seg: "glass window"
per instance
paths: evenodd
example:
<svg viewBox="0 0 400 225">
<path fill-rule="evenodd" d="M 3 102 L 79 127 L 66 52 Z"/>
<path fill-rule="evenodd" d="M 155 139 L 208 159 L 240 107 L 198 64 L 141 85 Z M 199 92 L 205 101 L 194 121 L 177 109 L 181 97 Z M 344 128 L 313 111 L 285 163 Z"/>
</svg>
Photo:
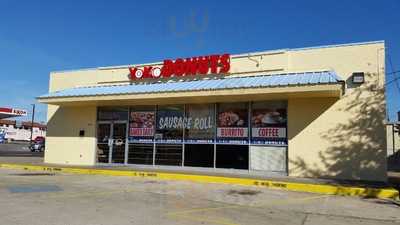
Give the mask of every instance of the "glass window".
<svg viewBox="0 0 400 225">
<path fill-rule="evenodd" d="M 216 168 L 223 168 L 242 169 L 247 170 L 249 167 L 249 146 L 247 145 L 229 145 L 221 144 L 216 146 Z"/>
<path fill-rule="evenodd" d="M 138 142 L 152 141 L 154 136 L 155 122 L 155 107 L 153 106 L 143 106 L 141 107 L 136 107 L 132 108 L 131 107 L 129 119 L 130 117 L 129 132 L 129 141 L 132 142 Z"/>
<path fill-rule="evenodd" d="M 155 139 L 159 142 L 182 142 L 184 124 L 188 122 L 184 118 L 184 109 L 183 105 L 170 105 L 166 106 L 159 106 L 157 111 L 157 115 L 156 117 L 157 121 Z"/>
<path fill-rule="evenodd" d="M 286 138 L 287 120 L 287 103 L 284 101 L 270 101 L 268 102 L 256 102 L 252 103 L 251 125 L 252 129 L 252 135 L 251 142 L 257 144 L 287 144 Z"/>
<path fill-rule="evenodd" d="M 128 108 L 126 107 L 99 107 L 98 110 L 98 120 L 103 121 L 110 121 L 115 120 L 113 121 L 122 120 L 127 120 L 128 118 Z"/>
<path fill-rule="evenodd" d="M 111 133 L 111 124 L 99 124 L 97 130 L 97 161 L 100 163 L 108 163 L 109 161 L 109 141 Z"/>
<path fill-rule="evenodd" d="M 212 144 L 185 144 L 184 165 L 184 166 L 199 167 L 213 167 L 214 165 L 214 145 Z"/>
<path fill-rule="evenodd" d="M 245 103 L 222 103 L 218 105 L 217 131 L 217 141 L 220 143 L 233 143 L 246 144 L 248 141 L 248 103 L 244 102 Z"/>
<path fill-rule="evenodd" d="M 214 119 L 214 104 L 193 104 L 191 105 L 186 105 L 186 112 L 185 140 L 186 142 L 195 143 L 193 142 L 200 143 L 213 143 L 214 139 L 215 132 Z"/>
<path fill-rule="evenodd" d="M 158 165 L 181 166 L 182 166 L 182 149 L 183 145 L 181 144 L 167 144 L 161 143 L 163 144 L 156 144 L 156 147 L 155 164 Z"/>
<path fill-rule="evenodd" d="M 153 163 L 153 147 L 154 147 L 153 143 L 137 143 L 133 144 L 129 144 L 128 160 L 128 164 L 141 164 L 152 165 Z"/>
</svg>

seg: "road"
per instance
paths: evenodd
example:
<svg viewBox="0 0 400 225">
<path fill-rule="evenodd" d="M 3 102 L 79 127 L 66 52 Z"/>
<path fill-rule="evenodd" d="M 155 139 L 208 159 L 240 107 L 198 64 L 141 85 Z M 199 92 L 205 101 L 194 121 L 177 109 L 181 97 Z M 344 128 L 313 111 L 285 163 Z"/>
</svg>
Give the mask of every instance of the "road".
<svg viewBox="0 0 400 225">
<path fill-rule="evenodd" d="M 22 163 L 26 162 L 33 163 L 38 162 L 43 162 L 43 152 L 31 152 L 28 147 L 28 143 L 8 143 L 6 144 L 0 144 L 0 162 L 18 163 Z"/>
</svg>

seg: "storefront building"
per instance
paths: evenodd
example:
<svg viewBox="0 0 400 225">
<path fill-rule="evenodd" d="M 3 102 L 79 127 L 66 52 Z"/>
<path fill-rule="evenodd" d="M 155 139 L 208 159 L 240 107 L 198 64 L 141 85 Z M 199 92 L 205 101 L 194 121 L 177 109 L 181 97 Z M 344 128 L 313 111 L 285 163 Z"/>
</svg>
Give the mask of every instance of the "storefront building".
<svg viewBox="0 0 400 225">
<path fill-rule="evenodd" d="M 48 104 L 48 126 L 45 157 L 45 163 L 80 165 L 134 165 L 138 167 L 151 167 L 184 170 L 242 173 L 268 176 L 272 175 L 382 181 L 386 181 L 385 99 L 384 92 L 385 68 L 384 41 L 371 42 L 298 49 L 288 49 L 233 55 L 224 53 L 206 56 L 170 59 L 155 63 L 58 72 L 50 73 L 49 93 L 38 97 L 39 101 Z"/>
</svg>

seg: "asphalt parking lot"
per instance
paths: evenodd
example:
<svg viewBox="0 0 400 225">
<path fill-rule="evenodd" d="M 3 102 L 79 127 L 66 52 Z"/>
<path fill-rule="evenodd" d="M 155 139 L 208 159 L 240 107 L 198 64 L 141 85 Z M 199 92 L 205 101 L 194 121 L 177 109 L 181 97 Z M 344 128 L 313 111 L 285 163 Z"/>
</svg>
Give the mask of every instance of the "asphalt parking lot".
<svg viewBox="0 0 400 225">
<path fill-rule="evenodd" d="M 273 190 L 264 188 L 235 185 L 211 184 L 203 184 L 191 182 L 158 180 L 146 178 L 120 177 L 96 175 L 82 175 L 41 172 L 29 172 L 21 170 L 0 169 L 0 212 L 1 224 L 60 225 L 76 225 L 87 224 L 91 225 L 126 224 L 151 225 L 160 224 L 181 224 L 187 225 L 210 224 L 235 225 L 242 224 L 285 224 L 314 225 L 318 224 L 331 225 L 358 224 L 376 225 L 400 224 L 400 207 L 393 202 L 388 200 L 368 199 L 300 193 Z"/>
<path fill-rule="evenodd" d="M 28 149 L 29 144 L 25 142 L 25 143 L 18 142 L 16 143 L 6 143 L 0 144 L 0 162 L 15 163 L 39 163 L 43 162 L 43 158 L 44 154 L 43 152 L 32 152 Z"/>
<path fill-rule="evenodd" d="M 183 224 L 187 225 L 208 224 L 223 224 L 228 225 L 251 224 L 292 224 L 307 225 L 322 224 L 326 225 L 361 224 L 400 224 L 400 208 L 398 204 L 389 200 L 368 199 L 349 197 L 332 196 L 274 190 L 258 187 L 249 187 L 237 185 L 206 184 L 178 181 L 170 181 L 142 178 L 71 174 L 40 172 L 30 172 L 19 170 L 0 169 L 0 224 L 61 225 L 76 225 L 87 224 L 91 225 L 114 224 L 143 224 L 147 225 L 162 224 Z M 27 143 L 0 144 L 0 162 L 17 163 L 28 163 L 43 162 L 43 153 L 30 153 Z"/>
</svg>

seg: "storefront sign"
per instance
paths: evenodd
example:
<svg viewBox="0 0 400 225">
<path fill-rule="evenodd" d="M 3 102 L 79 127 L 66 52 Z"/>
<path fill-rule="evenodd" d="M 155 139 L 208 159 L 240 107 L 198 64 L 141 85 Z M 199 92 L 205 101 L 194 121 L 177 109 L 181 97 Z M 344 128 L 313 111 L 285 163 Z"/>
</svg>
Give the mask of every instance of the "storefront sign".
<svg viewBox="0 0 400 225">
<path fill-rule="evenodd" d="M 129 68 L 130 74 L 130 79 L 134 80 L 146 78 L 165 78 L 172 77 L 189 76 L 196 75 L 217 74 L 224 74 L 229 72 L 230 68 L 230 54 L 224 54 L 222 55 L 215 55 L 195 57 L 183 59 L 179 58 L 174 61 L 168 59 L 164 60 L 162 67 L 158 67 L 148 66 L 142 68 L 132 67 Z"/>
<path fill-rule="evenodd" d="M 14 109 L 12 111 L 13 115 L 14 114 L 22 116 L 26 116 L 27 115 L 27 111 L 26 110 Z"/>
<path fill-rule="evenodd" d="M 27 115 L 27 111 L 25 110 L 18 109 L 12 108 L 0 108 L 0 113 L 2 113 L 12 115 L 21 116 L 25 116 Z"/>
<path fill-rule="evenodd" d="M 252 128 L 252 137 L 259 138 L 286 138 L 286 128 L 276 127 L 267 127 L 265 128 Z"/>
</svg>

